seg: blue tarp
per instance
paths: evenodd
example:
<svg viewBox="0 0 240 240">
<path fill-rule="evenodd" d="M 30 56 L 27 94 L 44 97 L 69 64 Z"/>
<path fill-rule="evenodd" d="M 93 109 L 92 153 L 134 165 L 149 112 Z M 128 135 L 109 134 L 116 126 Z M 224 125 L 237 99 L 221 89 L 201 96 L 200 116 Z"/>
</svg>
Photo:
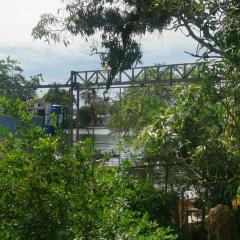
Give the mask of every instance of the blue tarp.
<svg viewBox="0 0 240 240">
<path fill-rule="evenodd" d="M 16 131 L 17 126 L 20 125 L 21 122 L 19 118 L 10 116 L 0 116 L 0 126 L 4 126 L 3 127 L 8 129 L 10 132 L 15 133 Z M 41 127 L 44 128 L 44 121 L 43 117 L 36 116 L 32 118 L 32 123 Z"/>
</svg>

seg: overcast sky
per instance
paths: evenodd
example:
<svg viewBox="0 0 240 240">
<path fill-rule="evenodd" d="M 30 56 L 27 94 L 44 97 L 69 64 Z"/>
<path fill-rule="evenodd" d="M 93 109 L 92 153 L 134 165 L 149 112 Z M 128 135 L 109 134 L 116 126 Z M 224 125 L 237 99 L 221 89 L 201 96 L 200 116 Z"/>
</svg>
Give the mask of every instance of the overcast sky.
<svg viewBox="0 0 240 240">
<path fill-rule="evenodd" d="M 61 83 L 66 82 L 69 77 L 71 70 L 91 70 L 100 68 L 100 60 L 95 56 L 89 56 L 89 44 L 80 38 L 74 39 L 71 45 L 67 47 L 56 45 L 49 45 L 40 41 L 33 41 L 31 34 L 31 30 L 37 23 L 41 14 L 46 13 L 56 13 L 58 8 L 62 7 L 61 0 L 0 0 L 0 58 L 2 59 L 8 56 L 19 61 L 24 71 L 26 77 L 36 74 L 42 73 L 46 83 L 56 82 Z M 176 33 L 168 31 L 163 34 L 156 33 L 152 34 L 148 34 L 142 39 L 143 53 L 143 65 L 153 65 L 159 63 L 171 63 L 191 62 L 196 61 L 183 51 L 194 51 L 196 44 L 190 38 L 186 38 L 181 32 Z"/>
</svg>

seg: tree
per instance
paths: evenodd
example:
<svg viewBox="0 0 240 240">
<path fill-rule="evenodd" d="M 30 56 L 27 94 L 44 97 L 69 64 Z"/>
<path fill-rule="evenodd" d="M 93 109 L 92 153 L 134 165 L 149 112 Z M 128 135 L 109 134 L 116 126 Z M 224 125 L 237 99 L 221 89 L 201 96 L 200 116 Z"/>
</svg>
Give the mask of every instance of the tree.
<svg viewBox="0 0 240 240">
<path fill-rule="evenodd" d="M 48 92 L 43 95 L 42 100 L 45 101 L 49 102 L 53 104 L 59 104 L 66 107 L 67 106 L 69 106 L 69 93 L 65 89 L 61 89 L 57 87 L 57 85 L 56 84 L 56 88 L 52 88 L 48 90 Z"/>
<path fill-rule="evenodd" d="M 101 39 L 101 50 L 93 47 L 92 51 L 99 54 L 103 64 L 107 64 L 111 69 L 111 74 L 109 80 L 110 85 L 116 72 L 130 67 L 141 60 L 141 47 L 135 36 L 143 36 L 146 32 L 161 31 L 168 29 L 176 30 L 180 29 L 188 36 L 192 37 L 198 43 L 198 47 L 192 55 L 203 60 L 211 58 L 220 59 L 221 63 L 205 68 L 207 82 L 214 85 L 209 90 L 214 90 L 217 101 L 212 98 L 208 99 L 210 93 L 199 91 L 199 88 L 193 85 L 178 93 L 183 96 L 182 101 L 162 112 L 163 116 L 159 118 L 154 126 L 150 126 L 151 134 L 145 144 L 149 143 L 147 156 L 160 156 L 167 161 L 169 159 L 179 160 L 179 156 L 185 163 L 189 171 L 194 170 L 199 179 L 198 184 L 211 191 L 211 187 L 217 191 L 215 197 L 219 199 L 223 198 L 223 192 L 227 191 L 228 202 L 234 190 L 236 193 L 236 185 L 240 183 L 237 170 L 239 168 L 237 160 L 240 155 L 240 82 L 240 4 L 238 0 L 195 0 L 191 1 L 185 0 L 152 0 L 142 1 L 124 0 L 120 2 L 116 0 L 103 0 L 97 1 L 88 0 L 84 1 L 65 1 L 65 17 L 46 15 L 42 16 L 38 24 L 33 30 L 34 38 L 44 38 L 48 40 L 61 41 L 61 34 L 64 30 L 73 35 L 81 35 L 87 38 L 100 31 Z M 196 164 L 197 168 L 192 169 L 188 162 Z M 208 181 L 212 182 L 212 186 L 203 184 Z M 68 45 L 68 40 L 63 38 L 64 43 Z M 59 24 L 64 28 L 59 31 Z M 192 132 L 194 137 L 189 136 Z M 217 164 L 212 164 L 216 160 Z"/>
<path fill-rule="evenodd" d="M 42 79 L 41 75 L 32 76 L 29 81 L 22 75 L 23 71 L 23 70 L 18 64 L 16 60 L 12 60 L 9 56 L 6 60 L 0 60 L 0 95 L 16 99 L 17 98 L 18 98 L 25 101 L 28 100 L 32 99 L 37 96 L 36 95 L 35 91 L 37 87 Z"/>
<path fill-rule="evenodd" d="M 73 35 L 80 35 L 87 37 L 94 35 L 96 32 L 100 32 L 103 50 L 93 49 L 94 51 L 99 53 L 103 64 L 107 64 L 112 70 L 112 74 L 119 70 L 128 68 L 140 60 L 142 55 L 139 42 L 135 38 L 136 35 L 142 36 L 148 31 L 152 32 L 155 30 L 162 31 L 169 28 L 176 30 L 180 28 L 188 35 L 198 42 L 199 46 L 194 56 L 203 57 L 220 57 L 230 59 L 233 63 L 238 64 L 240 58 L 239 51 L 239 23 L 240 19 L 239 1 L 235 0 L 205 0 L 201 1 L 173 0 L 157 0 L 139 1 L 125 0 L 120 3 L 116 0 L 104 0 L 96 1 L 89 0 L 85 1 L 65 1 L 65 16 L 61 17 L 61 11 L 57 17 L 51 14 L 46 14 L 42 16 L 38 24 L 33 30 L 32 34 L 34 38 L 44 38 L 48 41 L 52 39 L 57 42 L 63 41 L 67 45 L 69 40 L 61 38 L 61 33 L 66 31 Z"/>
<path fill-rule="evenodd" d="M 218 89 L 213 84 L 207 81 L 200 84 L 182 85 L 178 86 L 175 90 L 175 103 L 161 109 L 153 124 L 146 128 L 140 138 L 140 144 L 144 150 L 144 161 L 151 165 L 169 166 L 168 175 L 176 179 L 181 182 L 180 188 L 194 186 L 199 195 L 199 198 L 205 201 L 205 204 L 215 204 L 220 202 L 230 204 L 231 200 L 236 192 L 237 187 L 239 180 L 238 178 L 239 174 L 238 161 L 239 153 L 231 150 L 232 147 L 227 145 L 228 140 L 225 135 L 228 131 L 228 116 L 225 107 L 219 103 L 222 101 L 218 97 Z"/>
<path fill-rule="evenodd" d="M 130 88 L 123 92 L 120 100 L 116 101 L 111 105 L 110 110 L 110 128 L 114 133 L 119 132 L 126 137 L 135 137 L 142 132 L 143 128 L 151 124 L 154 118 L 159 112 L 159 111 L 167 102 L 168 97 L 163 95 L 168 94 L 169 88 L 168 91 L 161 86 L 149 86 L 145 87 L 143 86 L 135 88 L 137 87 Z"/>
<path fill-rule="evenodd" d="M 137 87 L 129 87 L 119 96 L 119 100 L 114 102 L 111 106 L 109 110 L 111 122 L 110 120 L 110 127 L 111 131 L 121 133 L 125 137 L 131 137 L 135 138 L 137 136 L 142 132 L 143 128 L 149 125 L 154 121 L 154 117 L 159 114 L 160 109 L 168 104 L 172 102 L 172 86 L 168 86 L 165 84 L 144 86 L 144 84 Z M 141 73 L 138 79 L 140 82 L 146 79 L 150 79 L 157 74 L 155 69 L 149 69 L 146 73 Z M 160 70 L 161 80 L 169 79 L 169 73 Z M 191 75 L 197 74 L 194 70 Z M 173 73 L 172 75 L 173 79 L 175 77 Z"/>
<path fill-rule="evenodd" d="M 90 126 L 92 120 L 92 116 L 91 111 L 89 106 L 84 106 L 80 108 L 79 111 L 79 116 L 80 126 L 84 128 L 88 128 L 86 127 Z"/>
<path fill-rule="evenodd" d="M 82 99 L 83 99 L 86 106 L 83 106 L 82 109 L 85 113 L 86 115 L 89 111 L 88 115 L 89 113 L 91 116 L 91 121 L 89 122 L 92 122 L 93 126 L 101 125 L 103 121 L 102 118 L 102 117 L 108 113 L 109 105 L 110 105 L 108 100 L 104 97 L 103 97 L 99 94 L 98 90 L 89 88 L 90 87 L 86 84 L 82 90 L 81 95 Z M 81 113 L 81 108 L 80 111 Z"/>
<path fill-rule="evenodd" d="M 65 8 L 64 17 L 61 17 L 62 10 L 57 17 L 50 14 L 46 14 L 42 16 L 38 24 L 33 30 L 32 34 L 34 38 L 52 40 L 59 42 L 64 41 L 65 45 L 69 43 L 67 39 L 62 38 L 61 34 L 67 32 L 73 35 L 81 35 L 87 38 L 100 31 L 101 39 L 101 50 L 94 48 L 92 50 L 100 55 L 103 65 L 107 64 L 111 68 L 111 72 L 108 84 L 110 85 L 116 72 L 131 67 L 134 63 L 138 63 L 142 56 L 140 44 L 135 37 L 144 35 L 147 31 L 152 32 L 155 30 L 162 31 L 169 29 L 176 30 L 180 29 L 184 31 L 186 35 L 191 37 L 198 43 L 198 47 L 193 55 L 202 59 L 213 58 L 221 58 L 223 61 L 215 67 L 215 70 L 208 76 L 213 75 L 210 80 L 219 81 L 225 79 L 227 82 L 222 95 L 223 103 L 227 107 L 229 116 L 237 127 L 236 129 L 240 129 L 236 120 L 236 108 L 232 104 L 238 105 L 240 101 L 235 98 L 230 101 L 225 99 L 239 94 L 239 87 L 240 40 L 240 32 L 239 28 L 240 16 L 240 3 L 236 0 L 206 0 L 200 1 L 196 0 L 192 1 L 184 0 L 155 0 L 139 1 L 125 0 L 120 3 L 116 0 L 104 0 L 96 1 L 89 0 L 85 1 L 65 1 Z M 231 107 L 228 102 L 232 102 Z"/>
<path fill-rule="evenodd" d="M 21 240 L 30 239 L 34 240 L 49 239 L 63 240 L 86 239 L 166 239 L 175 240 L 178 236 L 168 227 L 163 227 L 154 221 L 150 221 L 147 212 L 151 213 L 151 209 L 140 206 L 139 199 L 134 198 L 142 184 L 135 181 L 138 186 L 134 185 L 128 174 L 127 164 L 120 169 L 110 168 L 96 162 L 96 153 L 90 140 L 80 142 L 71 149 L 69 149 L 60 135 L 46 135 L 40 128 L 31 124 L 25 117 L 30 115 L 20 112 L 27 105 L 18 101 L 13 110 L 23 116 L 22 121 L 29 127 L 18 128 L 16 134 L 1 133 L 0 150 L 0 188 L 1 192 L 0 199 L 0 238 L 4 240 L 17 239 Z M 5 98 L 0 98 L 0 108 L 4 110 L 8 102 L 4 103 Z M 159 193 L 163 197 L 162 204 L 157 203 L 160 207 L 165 205 L 163 194 Z M 154 192 L 154 188 L 149 188 L 147 192 Z M 143 189 L 140 194 L 147 196 Z M 131 196 L 133 197 L 131 205 Z"/>
</svg>

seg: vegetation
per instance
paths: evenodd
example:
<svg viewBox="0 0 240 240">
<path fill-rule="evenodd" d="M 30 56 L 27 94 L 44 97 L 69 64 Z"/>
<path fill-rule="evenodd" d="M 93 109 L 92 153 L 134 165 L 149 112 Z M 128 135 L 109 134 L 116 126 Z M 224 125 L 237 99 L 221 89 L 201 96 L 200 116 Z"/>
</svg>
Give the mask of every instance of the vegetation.
<svg viewBox="0 0 240 240">
<path fill-rule="evenodd" d="M 69 92 L 64 89 L 59 89 L 56 84 L 56 88 L 49 89 L 48 92 L 43 95 L 42 100 L 48 102 L 55 104 L 59 104 L 65 107 L 69 106 Z"/>
<path fill-rule="evenodd" d="M 90 107 L 86 106 L 84 106 L 80 108 L 79 111 L 79 117 L 80 127 L 87 128 L 89 125 L 90 127 L 90 125 L 92 118 Z"/>
<path fill-rule="evenodd" d="M 239 64 L 239 1 L 233 0 L 188 1 L 189 0 L 159 0 L 137 1 L 124 0 L 120 3 L 116 0 L 108 1 L 104 0 L 96 1 L 89 0 L 85 1 L 64 1 L 65 15 L 61 16 L 62 10 L 57 17 L 51 14 L 46 14 L 42 16 L 38 24 L 33 30 L 32 34 L 34 38 L 43 38 L 48 41 L 53 40 L 57 42 L 63 41 L 66 45 L 69 43 L 68 39 L 61 37 L 64 30 L 73 35 L 80 35 L 87 37 L 94 35 L 96 32 L 100 32 L 102 42 L 101 49 L 92 48 L 93 52 L 99 53 L 103 64 L 107 64 L 112 70 L 112 77 L 117 71 L 128 68 L 140 61 L 142 55 L 140 47 L 142 45 L 135 38 L 136 35 L 142 36 L 147 32 L 152 32 L 155 30 L 162 31 L 170 28 L 174 30 L 180 29 L 199 43 L 196 53 L 191 55 L 204 58 L 219 57 L 228 59 L 235 64 Z"/>
<path fill-rule="evenodd" d="M 121 100 L 115 102 L 111 105 L 110 110 L 110 116 L 111 120 L 110 125 L 110 129 L 115 133 L 120 132 L 125 137 L 130 136 L 135 137 L 140 134 L 144 127 L 148 126 L 152 121 L 154 116 L 159 113 L 160 110 L 166 103 L 167 96 L 163 97 L 164 93 L 163 87 L 155 86 L 147 87 L 130 88 L 123 92 L 121 96 Z"/>
<path fill-rule="evenodd" d="M 167 164 L 172 164 L 178 169 L 177 173 L 181 170 L 182 186 L 194 186 L 199 196 L 206 204 L 211 206 L 219 202 L 231 204 L 231 200 L 236 193 L 239 181 L 238 158 L 234 152 L 230 151 L 228 144 L 229 139 L 225 137 L 228 127 L 226 110 L 220 103 L 217 92 L 217 88 L 207 82 L 200 84 L 192 84 L 188 86 L 180 85 L 175 90 L 175 103 L 162 109 L 152 125 L 145 129 L 140 138 L 141 146 L 144 146 L 145 152 L 145 160 L 151 164 L 156 164 L 160 162 Z M 175 171 L 172 167 L 169 174 L 173 177 Z"/>
<path fill-rule="evenodd" d="M 68 149 L 61 136 L 52 136 L 44 134 L 42 130 L 35 126 L 31 126 L 30 118 L 26 112 L 26 106 L 21 104 L 20 100 L 8 100 L 8 96 L 25 100 L 34 97 L 31 87 L 39 82 L 39 76 L 28 81 L 21 75 L 22 71 L 14 60 L 0 61 L 1 93 L 6 98 L 0 98 L 0 112 L 10 114 L 20 114 L 23 124 L 14 135 L 1 128 L 0 157 L 0 187 L 2 193 L 0 197 L 0 239 L 154 239 L 179 239 L 175 232 L 179 227 L 177 212 L 178 198 L 187 189 L 194 189 L 198 198 L 198 206 L 204 209 L 223 203 L 233 207 L 239 224 L 240 187 L 239 170 L 240 146 L 240 44 L 240 6 L 239 1 L 231 0 L 190 1 L 184 0 L 152 0 L 144 1 L 118 0 L 80 1 L 64 1 L 64 17 L 44 14 L 33 31 L 33 37 L 68 44 L 68 39 L 61 38 L 61 33 L 65 30 L 71 34 L 89 37 L 99 31 L 102 41 L 101 50 L 93 46 L 92 51 L 99 54 L 103 65 L 109 66 L 111 70 L 108 87 L 117 72 L 130 67 L 141 60 L 141 45 L 135 36 L 142 36 L 148 31 L 162 31 L 168 28 L 180 29 L 199 43 L 196 53 L 189 53 L 203 60 L 220 58 L 221 62 L 207 65 L 203 70 L 199 83 L 177 85 L 171 98 L 163 101 L 158 95 L 160 88 L 147 86 L 136 91 L 133 87 L 124 92 L 122 102 L 115 102 L 110 109 L 112 116 L 112 129 L 135 137 L 143 153 L 142 164 L 152 169 L 144 179 L 131 179 L 129 163 L 125 163 L 119 169 L 107 168 L 103 163 L 96 163 L 96 153 L 90 141 L 80 142 L 72 149 Z M 87 89 L 85 93 L 85 100 L 89 107 L 81 109 L 83 116 L 82 124 L 96 123 L 98 114 L 96 110 L 103 106 L 99 113 L 106 112 L 108 108 L 102 99 L 98 99 L 96 91 Z M 153 180 L 153 170 L 157 170 L 166 179 L 164 192 Z M 177 192 L 169 192 L 169 187 L 174 188 Z M 56 93 L 50 92 L 46 98 Z"/>
<path fill-rule="evenodd" d="M 168 227 L 163 227 L 165 219 L 160 218 L 160 212 L 156 212 L 139 203 L 140 199 L 133 196 L 146 196 L 145 203 L 150 206 L 152 200 L 158 192 L 146 182 L 144 183 L 137 180 L 130 180 L 128 173 L 128 164 L 117 170 L 113 168 L 106 167 L 101 163 L 96 163 L 96 153 L 89 140 L 78 144 L 74 148 L 69 150 L 60 136 L 46 135 L 39 127 L 33 126 L 26 118 L 22 118 L 22 122 L 28 124 L 27 128 L 19 128 L 16 134 L 4 133 L 0 145 L 0 187 L 2 193 L 0 197 L 0 226 L 1 230 L 0 235 L 2 239 L 82 239 L 177 239 L 177 235 Z M 154 201 L 159 211 L 164 211 L 166 202 L 164 193 L 160 193 L 163 201 Z M 167 213 L 166 218 L 170 221 L 171 217 Z M 174 209 L 175 205 L 167 206 Z M 19 110 L 25 107 L 19 105 Z"/>
<path fill-rule="evenodd" d="M 41 75 L 32 76 L 29 81 L 22 75 L 23 71 L 23 69 L 19 66 L 17 61 L 13 60 L 8 57 L 6 60 L 0 60 L 0 95 L 16 99 L 18 98 L 25 101 L 28 100 L 32 99 L 37 96 L 36 95 L 35 91 L 37 87 L 42 79 Z"/>
</svg>

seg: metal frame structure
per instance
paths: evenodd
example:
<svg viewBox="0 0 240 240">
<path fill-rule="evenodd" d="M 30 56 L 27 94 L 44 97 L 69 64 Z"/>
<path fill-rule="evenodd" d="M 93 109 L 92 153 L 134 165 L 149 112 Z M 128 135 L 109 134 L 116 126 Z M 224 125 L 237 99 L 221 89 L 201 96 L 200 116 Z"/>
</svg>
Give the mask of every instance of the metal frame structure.
<svg viewBox="0 0 240 240">
<path fill-rule="evenodd" d="M 135 67 L 127 70 L 121 71 L 115 76 L 110 87 L 112 88 L 117 87 L 122 87 L 131 85 L 158 84 L 171 84 L 181 82 L 188 82 L 197 81 L 195 80 L 201 76 L 192 77 L 191 74 L 195 71 L 199 73 L 198 70 L 206 65 L 206 63 L 199 62 L 197 63 L 189 63 L 177 64 L 161 65 L 141 67 Z M 82 84 L 87 83 L 93 88 L 97 88 L 106 87 L 110 74 L 111 70 L 96 70 L 92 71 L 71 71 L 71 82 L 76 88 L 77 86 L 81 87 Z"/>
<path fill-rule="evenodd" d="M 130 69 L 118 72 L 115 76 L 109 88 L 111 89 L 116 88 L 120 89 L 120 93 L 122 88 L 139 87 L 163 84 L 167 85 L 171 85 L 183 82 L 187 83 L 194 82 L 198 81 L 201 77 L 199 70 L 203 69 L 206 65 L 210 66 L 210 63 L 202 62 L 198 62 L 194 63 L 188 63 L 174 64 L 162 65 L 139 67 L 134 67 Z M 74 110 L 76 110 L 76 140 L 78 141 L 80 138 L 79 109 L 80 109 L 80 95 L 83 90 L 87 88 L 90 89 L 106 89 L 110 76 L 111 70 L 107 69 L 107 70 L 79 71 L 72 71 L 69 80 L 64 84 L 53 84 L 41 85 L 37 88 L 68 88 L 69 92 L 69 116 L 68 120 L 69 124 L 68 132 L 69 138 L 69 143 L 72 147 L 74 143 L 74 127 L 73 122 L 74 114 Z M 214 66 L 215 63 L 211 64 Z"/>
<path fill-rule="evenodd" d="M 119 100 L 121 106 L 121 93 L 123 88 L 152 86 L 157 85 L 174 85 L 182 82 L 185 83 L 198 82 L 201 78 L 201 70 L 212 65 L 213 69 L 217 62 L 210 63 L 202 62 L 198 62 L 196 63 L 188 63 L 139 67 L 135 67 L 130 69 L 118 72 L 112 81 L 111 85 L 108 87 L 111 89 L 118 88 L 120 95 Z M 83 91 L 87 89 L 106 89 L 111 75 L 111 70 L 94 70 L 92 71 L 72 71 L 69 80 L 64 84 L 60 85 L 52 84 L 39 86 L 39 88 L 68 88 L 69 92 L 69 107 L 68 124 L 69 122 L 68 135 L 69 145 L 73 147 L 75 139 L 76 141 L 80 140 L 80 123 L 79 119 L 80 101 L 80 96 Z M 172 167 L 178 164 L 169 165 L 168 163 L 164 165 L 147 166 L 143 165 L 130 168 L 130 172 L 133 176 L 144 177 L 151 171 L 153 177 L 156 183 L 165 185 L 165 191 L 167 191 L 169 184 L 169 177 L 167 169 L 168 166 Z M 184 218 L 188 218 L 190 210 L 187 206 L 186 212 L 182 213 L 182 224 Z M 74 118 L 74 111 L 76 111 L 76 137 L 74 135 L 74 126 L 73 122 Z M 159 175 L 160 167 L 166 168 L 165 174 L 163 171 L 163 180 Z M 183 209 L 186 204 L 182 202 Z M 182 201 L 184 201 L 184 197 L 182 195 Z M 119 163 L 120 161 L 120 153 L 119 155 Z M 158 167 L 157 170 L 153 168 Z"/>
<path fill-rule="evenodd" d="M 204 68 L 208 63 L 198 62 L 196 63 L 187 63 L 177 64 L 161 65 L 141 67 L 136 67 L 126 70 L 118 72 L 112 81 L 112 82 L 109 88 L 111 89 L 116 88 L 120 89 L 120 93 L 122 88 L 134 87 L 139 87 L 153 85 L 164 84 L 171 85 L 183 82 L 189 83 L 190 82 L 196 82 L 201 78 L 199 70 Z M 94 70 L 92 71 L 71 71 L 71 75 L 65 86 L 69 87 L 70 104 L 69 125 L 70 139 L 70 144 L 72 147 L 74 142 L 73 129 L 73 117 L 74 109 L 76 109 L 76 140 L 79 140 L 79 118 L 78 120 L 79 112 L 79 103 L 80 95 L 82 90 L 86 89 L 86 85 L 90 89 L 106 89 L 108 83 L 111 70 Z"/>
</svg>

